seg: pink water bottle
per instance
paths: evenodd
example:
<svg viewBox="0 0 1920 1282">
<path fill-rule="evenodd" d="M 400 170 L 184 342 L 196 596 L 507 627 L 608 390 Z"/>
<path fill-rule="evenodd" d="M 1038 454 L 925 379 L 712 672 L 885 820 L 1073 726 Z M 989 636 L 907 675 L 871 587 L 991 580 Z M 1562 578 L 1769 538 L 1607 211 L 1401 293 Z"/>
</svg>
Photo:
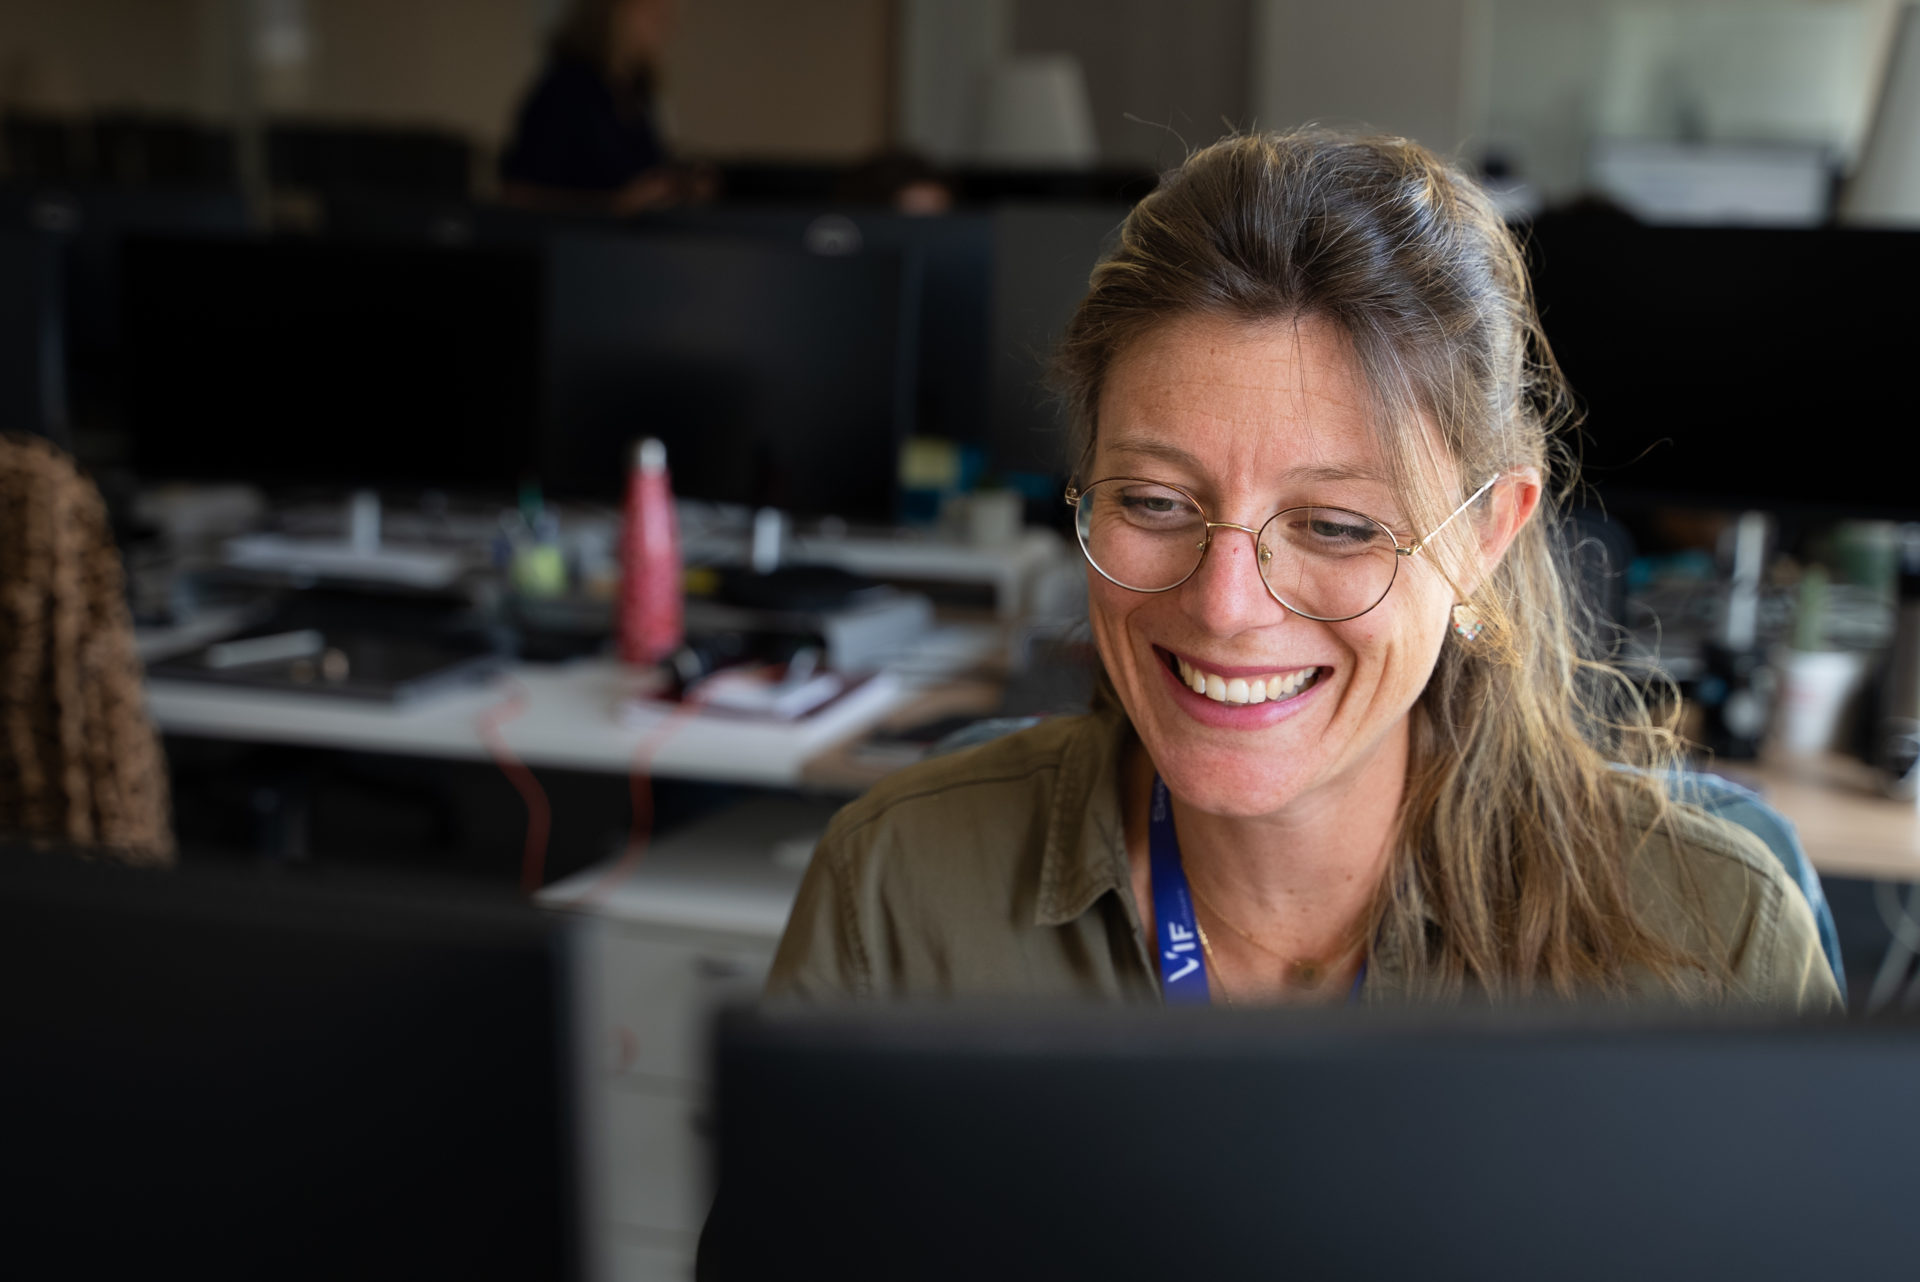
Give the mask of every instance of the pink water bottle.
<svg viewBox="0 0 1920 1282">
<path fill-rule="evenodd" d="M 637 445 L 626 495 L 621 545 L 622 575 L 619 622 L 619 654 L 625 664 L 654 665 L 680 646 L 683 639 L 682 573 L 673 500 L 663 443 L 650 437 Z"/>
</svg>

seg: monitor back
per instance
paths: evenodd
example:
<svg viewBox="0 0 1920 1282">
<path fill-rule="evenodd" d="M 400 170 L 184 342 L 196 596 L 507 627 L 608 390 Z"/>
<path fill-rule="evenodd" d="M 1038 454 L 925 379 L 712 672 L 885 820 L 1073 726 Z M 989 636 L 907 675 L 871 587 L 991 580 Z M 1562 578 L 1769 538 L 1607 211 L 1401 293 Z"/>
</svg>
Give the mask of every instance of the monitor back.
<svg viewBox="0 0 1920 1282">
<path fill-rule="evenodd" d="M 63 295 L 55 245 L 44 235 L 0 230 L 0 430 L 39 434 L 68 449 Z"/>
<path fill-rule="evenodd" d="M 1580 440 L 1581 474 L 1609 504 L 1653 502 L 1708 508 L 1760 508 L 1812 514 L 1920 519 L 1920 489 L 1905 464 L 1910 415 L 1902 372 L 1910 362 L 1915 301 L 1920 298 L 1920 232 L 1885 230 L 1642 226 L 1616 214 L 1567 214 L 1541 218 L 1526 234 L 1544 329 L 1586 415 Z"/>
<path fill-rule="evenodd" d="M 1798 1279 L 1910 1272 L 1920 1241 L 1905 1175 L 1920 1137 L 1920 1028 L 1702 1028 L 1400 1018 L 1298 1018 L 1214 1011 L 964 1010 L 736 1013 L 721 1024 L 718 1046 L 719 1197 L 702 1246 L 709 1277 L 970 1278 L 1335 1277 L 1353 1279 Z"/>
<path fill-rule="evenodd" d="M 915 292 L 897 255 L 834 257 L 736 239 L 605 234 L 554 237 L 549 243 L 547 383 L 542 478 L 558 494 L 616 500 L 624 491 L 634 442 L 651 435 L 666 443 L 675 492 L 687 497 L 884 522 L 893 518 L 899 447 L 912 418 Z"/>
<path fill-rule="evenodd" d="M 268 485 L 469 492 L 507 499 L 532 471 L 539 418 L 544 265 L 533 249 L 457 248 L 289 241 L 148 239 L 127 245 L 124 282 L 129 414 L 134 469 L 147 479 L 243 480 Z"/>
<path fill-rule="evenodd" d="M 556 921 L 521 903 L 458 891 L 326 878 L 132 870 L 0 845 L 0 987 L 8 1028 L 0 1078 L 12 1107 L 0 1187 L 8 1208 L 8 1260 L 32 1262 L 20 1276 L 574 1276 L 578 1261 L 571 1083 L 567 1052 L 567 941 Z"/>
</svg>

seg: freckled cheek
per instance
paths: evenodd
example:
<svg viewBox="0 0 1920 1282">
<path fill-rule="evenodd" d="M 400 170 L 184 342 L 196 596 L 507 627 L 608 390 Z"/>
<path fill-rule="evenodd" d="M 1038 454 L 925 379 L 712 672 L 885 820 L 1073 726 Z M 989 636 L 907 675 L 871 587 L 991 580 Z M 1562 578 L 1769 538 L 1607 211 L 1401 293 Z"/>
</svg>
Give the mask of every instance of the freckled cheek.
<svg viewBox="0 0 1920 1282">
<path fill-rule="evenodd" d="M 1139 679 L 1137 669 L 1141 661 L 1138 652 L 1142 644 L 1131 625 L 1133 616 L 1142 603 L 1137 594 L 1127 593 L 1089 572 L 1089 615 L 1096 642 L 1110 676 L 1118 684 L 1124 686 Z"/>
<path fill-rule="evenodd" d="M 1369 702 L 1409 702 L 1424 685 L 1437 644 L 1421 620 L 1386 618 L 1371 626 L 1361 626 L 1372 614 L 1340 626 L 1340 639 L 1351 655 L 1352 673 L 1349 691 Z"/>
</svg>

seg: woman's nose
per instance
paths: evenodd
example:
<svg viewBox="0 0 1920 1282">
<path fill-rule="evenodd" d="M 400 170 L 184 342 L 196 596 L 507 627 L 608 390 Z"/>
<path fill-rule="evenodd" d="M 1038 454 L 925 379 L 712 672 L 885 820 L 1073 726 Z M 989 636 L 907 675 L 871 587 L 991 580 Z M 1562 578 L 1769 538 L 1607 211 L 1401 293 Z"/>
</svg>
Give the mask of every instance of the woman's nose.
<svg viewBox="0 0 1920 1282">
<path fill-rule="evenodd" d="M 1210 531 L 1210 541 L 1199 567 L 1184 586 L 1189 611 L 1211 631 L 1228 635 L 1250 627 L 1273 623 L 1287 614 L 1285 608 L 1269 593 L 1261 574 L 1256 532 L 1235 527 L 1217 527 Z"/>
</svg>

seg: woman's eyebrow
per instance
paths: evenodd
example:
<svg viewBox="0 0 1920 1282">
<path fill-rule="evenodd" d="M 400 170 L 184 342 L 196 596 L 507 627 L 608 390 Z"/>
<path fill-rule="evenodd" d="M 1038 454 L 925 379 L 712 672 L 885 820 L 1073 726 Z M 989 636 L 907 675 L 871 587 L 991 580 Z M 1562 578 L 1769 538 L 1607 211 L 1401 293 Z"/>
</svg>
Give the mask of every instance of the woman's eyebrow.
<svg viewBox="0 0 1920 1282">
<path fill-rule="evenodd" d="M 1361 464 L 1336 463 L 1299 464 L 1282 472 L 1277 479 L 1287 483 L 1362 481 L 1385 483 L 1388 479 L 1381 469 Z M 1123 439 L 1111 443 L 1113 453 L 1142 457 L 1196 470 L 1204 466 L 1200 457 L 1176 445 L 1151 439 Z"/>
</svg>

